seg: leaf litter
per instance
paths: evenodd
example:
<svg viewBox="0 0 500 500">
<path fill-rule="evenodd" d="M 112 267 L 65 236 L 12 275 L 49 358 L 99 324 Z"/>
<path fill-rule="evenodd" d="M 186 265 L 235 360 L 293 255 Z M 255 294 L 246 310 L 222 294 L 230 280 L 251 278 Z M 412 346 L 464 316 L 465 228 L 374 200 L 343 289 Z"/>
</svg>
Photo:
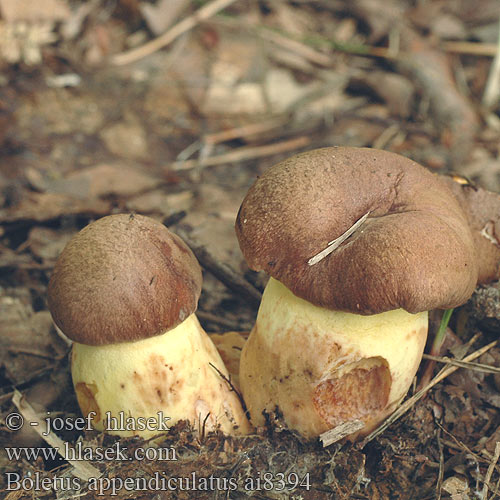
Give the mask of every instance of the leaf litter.
<svg viewBox="0 0 500 500">
<path fill-rule="evenodd" d="M 496 1 L 418 3 L 375 0 L 290 2 L 244 2 L 238 1 L 186 2 L 43 0 L 34 3 L 0 0 L 0 145 L 0 399 L 2 418 L 16 410 L 17 389 L 41 419 L 47 412 L 76 418 L 80 415 L 69 377 L 68 346 L 51 323 L 45 300 L 47 282 L 58 253 L 68 239 L 91 220 L 112 213 L 136 211 L 163 221 L 191 241 L 204 268 L 205 282 L 200 304 L 200 319 L 208 330 L 221 334 L 229 330 L 250 331 L 266 277 L 249 270 L 237 248 L 233 227 L 238 205 L 254 178 L 274 163 L 298 151 L 329 145 L 376 146 L 409 156 L 435 172 L 460 174 L 488 190 L 499 191 L 500 103 L 488 97 L 488 107 L 480 105 L 499 77 L 492 63 L 498 44 L 498 5 Z M 156 446 L 175 450 L 177 460 L 93 461 L 103 480 L 134 478 L 212 478 L 216 487 L 194 491 L 117 490 L 116 498 L 365 498 L 494 498 L 499 496 L 500 378 L 497 374 L 447 361 L 469 357 L 497 339 L 500 329 L 498 284 L 478 288 L 471 300 L 454 314 L 435 368 L 448 375 L 416 402 L 408 395 L 405 414 L 363 446 L 341 441 L 324 448 L 319 442 L 306 442 L 285 428 L 278 409 L 268 416 L 266 426 L 250 436 L 237 438 L 199 432 L 180 422 Z M 29 478 L 73 478 L 71 466 L 62 460 L 10 460 L 3 447 L 51 445 L 29 429 L 15 433 L 0 424 L 0 469 Z M 59 437 L 64 442 L 92 447 L 122 444 L 131 451 L 149 444 L 137 439 L 61 429 Z M 37 498 L 100 498 L 83 481 L 80 488 L 38 491 Z M 496 345 L 472 362 L 481 367 L 500 367 L 500 349 Z M 6 491 L 6 475 L 0 475 L 0 489 L 8 500 L 32 498 L 31 492 Z M 243 337 L 228 339 L 224 353 L 232 367 Z M 291 473 L 303 484 L 285 493 L 275 479 Z M 256 484 L 274 477 L 269 489 Z"/>
</svg>

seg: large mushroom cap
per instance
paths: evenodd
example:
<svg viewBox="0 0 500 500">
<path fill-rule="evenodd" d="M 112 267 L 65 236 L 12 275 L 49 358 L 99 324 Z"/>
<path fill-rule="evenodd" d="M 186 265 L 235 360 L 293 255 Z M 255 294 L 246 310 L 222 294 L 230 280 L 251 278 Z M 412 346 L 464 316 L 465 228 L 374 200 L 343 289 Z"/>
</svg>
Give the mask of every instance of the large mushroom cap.
<svg viewBox="0 0 500 500">
<path fill-rule="evenodd" d="M 202 282 L 201 270 L 194 255 L 184 242 L 159 222 L 144 216 L 123 214 L 108 216 L 91 223 L 70 240 L 57 260 L 48 288 L 48 305 L 55 323 L 67 336 L 78 343 L 100 345 L 140 340 L 163 333 L 179 324 L 196 310 Z"/>
<path fill-rule="evenodd" d="M 478 271 L 472 235 L 466 217 L 449 189 L 438 177 L 411 160 L 389 152 L 365 148 L 339 148 L 320 149 L 297 155 L 270 168 L 251 187 L 241 206 L 236 223 L 236 231 L 242 251 L 251 269 L 263 270 L 281 282 L 298 296 L 322 307 L 362 314 L 373 314 L 400 308 L 412 313 L 439 308 L 451 308 L 463 303 L 470 297 L 477 283 Z M 307 261 L 325 248 L 369 211 L 367 220 L 332 253 L 311 267 Z"/>
</svg>

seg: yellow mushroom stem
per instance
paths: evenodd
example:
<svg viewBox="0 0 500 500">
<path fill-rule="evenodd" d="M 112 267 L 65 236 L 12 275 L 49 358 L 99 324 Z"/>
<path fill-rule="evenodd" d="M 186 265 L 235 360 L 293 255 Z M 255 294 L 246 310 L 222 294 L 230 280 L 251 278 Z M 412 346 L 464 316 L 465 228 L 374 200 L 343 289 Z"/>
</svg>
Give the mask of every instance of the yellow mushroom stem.
<svg viewBox="0 0 500 500">
<path fill-rule="evenodd" d="M 418 368 L 426 341 L 428 326 L 428 312 L 411 314 L 401 309 L 368 316 L 329 310 L 314 305 L 296 296 L 280 282 L 271 278 L 264 292 L 256 323 L 242 352 L 240 371 L 240 385 L 253 425 L 264 425 L 263 410 L 269 412 L 279 407 L 288 426 L 309 439 L 343 423 L 358 419 L 365 423 L 363 434 L 371 430 L 395 409 L 407 392 Z"/>
<path fill-rule="evenodd" d="M 180 420 L 189 420 L 196 429 L 214 430 L 218 425 L 225 434 L 241 434 L 249 431 L 249 425 L 237 396 L 223 378 L 228 377 L 228 373 L 214 345 L 200 325 L 193 313 L 178 326 L 161 335 L 134 342 L 97 346 L 92 346 L 74 343 L 72 357 L 72 376 L 79 404 L 84 415 L 94 412 L 93 425 L 96 429 L 123 436 L 139 435 L 146 438 L 165 432 L 165 422 L 170 427 Z"/>
</svg>

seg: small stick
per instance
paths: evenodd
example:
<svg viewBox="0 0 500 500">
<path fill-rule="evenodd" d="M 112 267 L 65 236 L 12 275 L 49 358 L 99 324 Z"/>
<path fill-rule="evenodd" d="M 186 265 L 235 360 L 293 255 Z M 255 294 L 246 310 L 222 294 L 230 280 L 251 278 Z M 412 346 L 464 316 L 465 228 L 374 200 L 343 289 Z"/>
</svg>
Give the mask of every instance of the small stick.
<svg viewBox="0 0 500 500">
<path fill-rule="evenodd" d="M 438 478 L 436 486 L 436 500 L 441 500 L 442 492 L 442 487 L 444 476 L 444 452 L 443 445 L 441 437 L 442 430 L 438 428 L 436 437 L 439 453 L 439 463 Z"/>
<path fill-rule="evenodd" d="M 24 418 L 42 438 L 45 441 L 51 446 L 56 449 L 59 454 L 73 466 L 72 474 L 77 477 L 85 481 L 100 477 L 101 473 L 98 469 L 88 462 L 84 460 L 71 460 L 65 456 L 64 450 L 71 447 L 55 434 L 51 432 L 46 435 L 44 431 L 45 426 L 44 422 L 40 419 L 31 405 L 27 402 L 19 391 L 15 390 L 12 399 L 13 404 L 17 407 Z M 74 449 L 72 455 L 76 456 Z"/>
<path fill-rule="evenodd" d="M 500 96 L 500 33 L 499 33 L 497 46 L 497 50 L 493 61 L 491 65 L 490 71 L 484 92 L 483 96 L 482 103 L 487 109 L 490 109 L 497 103 Z"/>
<path fill-rule="evenodd" d="M 417 392 L 397 408 L 394 413 L 389 416 L 380 426 L 371 433 L 360 443 L 359 447 L 362 448 L 369 442 L 386 430 L 389 426 L 403 415 L 412 407 L 433 387 L 460 368 L 456 366 L 447 366 L 440 371 L 429 383 L 429 384 Z M 465 357 L 462 361 L 466 362 L 473 361 L 485 353 L 493 347 L 497 345 L 498 341 L 494 341 L 482 348 Z"/>
<path fill-rule="evenodd" d="M 365 424 L 360 420 L 356 419 L 356 420 L 349 421 L 341 424 L 321 434 L 319 438 L 324 448 L 334 443 L 339 441 L 347 436 L 356 432 L 362 429 Z"/>
<path fill-rule="evenodd" d="M 230 289 L 250 300 L 255 305 L 259 305 L 262 297 L 261 292 L 227 265 L 216 260 L 212 254 L 204 247 L 191 238 L 187 231 L 180 227 L 176 229 L 176 233 L 184 239 L 204 268 L 211 273 L 225 285 Z"/>
<path fill-rule="evenodd" d="M 189 160 L 172 163 L 169 168 L 176 171 L 192 169 L 197 167 L 200 168 L 238 162 L 248 160 L 269 156 L 298 149 L 308 145 L 311 141 L 310 137 L 302 136 L 296 138 L 263 146 L 238 148 L 227 153 L 198 160 Z"/>
<path fill-rule="evenodd" d="M 359 219 L 348 229 L 339 237 L 329 242 L 327 247 L 323 250 L 308 260 L 308 265 L 311 266 L 316 264 L 322 260 L 330 254 L 335 250 L 351 235 L 356 231 L 356 229 L 362 225 L 370 214 L 370 211 L 369 211 Z"/>
<path fill-rule="evenodd" d="M 242 395 L 239 390 L 235 387 L 231 380 L 230 376 L 226 377 L 213 363 L 209 362 L 209 364 L 216 372 L 229 386 L 230 390 L 236 394 L 239 400 L 245 414 L 248 419 L 250 418 L 250 415 L 245 402 Z"/>
<path fill-rule="evenodd" d="M 446 364 L 452 365 L 463 368 L 485 373 L 500 373 L 500 367 L 496 367 L 494 366 L 477 363 L 466 362 L 446 357 L 435 356 L 428 354 L 424 354 L 423 358 Z"/>
<path fill-rule="evenodd" d="M 236 0 L 215 0 L 205 5 L 189 16 L 179 22 L 166 32 L 155 39 L 150 41 L 139 47 L 123 53 L 114 56 L 111 61 L 115 65 L 119 66 L 129 64 L 147 56 L 165 47 L 181 35 L 195 27 L 199 23 L 211 17 L 230 5 Z"/>
<path fill-rule="evenodd" d="M 472 55 L 493 57 L 497 54 L 498 48 L 497 44 L 491 43 L 462 42 L 452 42 L 443 42 L 441 45 L 445 51 L 455 53 Z"/>
<path fill-rule="evenodd" d="M 489 487 L 489 483 L 496 465 L 500 457 L 500 443 L 498 440 L 496 443 L 494 455 L 488 468 L 484 481 L 481 497 L 483 500 L 487 500 L 487 495 Z"/>
<path fill-rule="evenodd" d="M 435 422 L 440 429 L 454 440 L 452 441 L 442 439 L 443 444 L 449 447 L 458 451 L 464 452 L 468 454 L 472 457 L 478 462 L 486 462 L 488 461 L 473 451 L 466 445 L 462 442 L 457 439 L 453 434 L 444 427 L 436 420 Z"/>
<path fill-rule="evenodd" d="M 373 142 L 372 147 L 375 149 L 386 149 L 386 147 L 389 143 L 392 140 L 399 134 L 400 130 L 400 125 L 395 123 L 386 128 Z"/>
<path fill-rule="evenodd" d="M 271 118 L 271 119 L 260 122 L 242 126 L 205 135 L 202 139 L 204 143 L 212 145 L 236 139 L 255 135 L 282 127 L 290 120 L 283 118 Z"/>
<path fill-rule="evenodd" d="M 209 411 L 209 414 L 208 412 L 203 420 L 202 428 L 200 430 L 200 443 L 203 443 L 204 439 L 205 441 L 205 436 L 206 424 L 211 414 Z M 199 414 L 200 420 L 199 420 L 201 423 L 201 414 Z"/>
<path fill-rule="evenodd" d="M 54 363 L 39 370 L 31 373 L 29 377 L 19 382 L 15 382 L 10 385 L 19 389 L 24 389 L 28 387 L 33 383 L 39 380 L 48 373 L 52 371 L 57 365 L 57 363 Z M 7 393 L 0 395 L 0 405 L 7 401 L 11 399 L 14 394 L 14 390 Z"/>
</svg>

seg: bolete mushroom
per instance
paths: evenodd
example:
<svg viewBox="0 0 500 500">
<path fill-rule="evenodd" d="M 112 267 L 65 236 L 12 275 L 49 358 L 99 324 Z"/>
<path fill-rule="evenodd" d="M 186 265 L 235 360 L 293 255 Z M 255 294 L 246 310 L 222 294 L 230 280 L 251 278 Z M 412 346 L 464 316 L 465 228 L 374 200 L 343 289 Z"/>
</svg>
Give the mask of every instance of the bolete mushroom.
<svg viewBox="0 0 500 500">
<path fill-rule="evenodd" d="M 239 381 L 253 424 L 264 424 L 263 412 L 279 407 L 288 426 L 307 437 L 314 437 L 343 423 L 361 419 L 365 434 L 392 412 L 405 395 L 419 366 L 427 334 L 429 309 L 457 307 L 468 299 L 476 286 L 478 270 L 472 234 L 465 215 L 449 188 L 438 177 L 411 160 L 393 153 L 365 148 L 321 148 L 297 155 L 270 168 L 252 185 L 241 206 L 236 223 L 236 230 L 241 249 L 250 267 L 255 270 L 265 270 L 271 277 L 265 290 L 254 327 L 242 352 Z"/>
<path fill-rule="evenodd" d="M 201 290 L 202 276 L 198 262 L 186 244 L 159 222 L 144 216 L 122 214 L 104 217 L 88 225 L 70 240 L 57 260 L 48 288 L 48 305 L 55 323 L 74 342 L 71 361 L 73 382 L 80 407 L 85 416 L 94 411 L 93 424 L 95 428 L 119 435 L 140 435 L 146 438 L 160 433 L 181 419 L 189 420 L 196 428 L 209 430 L 217 426 L 225 433 L 246 432 L 249 426 L 238 398 L 222 377 L 227 377 L 227 371 L 215 347 L 194 315 Z"/>
</svg>

